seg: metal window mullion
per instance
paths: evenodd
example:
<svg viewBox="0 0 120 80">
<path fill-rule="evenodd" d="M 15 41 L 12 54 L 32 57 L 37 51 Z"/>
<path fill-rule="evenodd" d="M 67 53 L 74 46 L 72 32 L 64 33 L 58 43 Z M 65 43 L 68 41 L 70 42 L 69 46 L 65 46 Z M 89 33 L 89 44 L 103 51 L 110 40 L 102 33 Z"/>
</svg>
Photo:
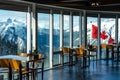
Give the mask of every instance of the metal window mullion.
<svg viewBox="0 0 120 80">
<path fill-rule="evenodd" d="M 117 44 L 118 42 L 118 15 L 116 15 L 115 24 L 115 40 Z"/>
<path fill-rule="evenodd" d="M 32 51 L 37 50 L 37 17 L 36 4 L 34 3 L 33 2 L 32 6 L 31 10 L 32 9 L 31 13 L 32 23 L 31 21 L 32 25 L 32 35 L 33 33 L 32 38 Z M 39 79 L 38 78 L 37 74 L 38 76 L 38 74 L 36 70 L 34 74 L 35 74 L 35 80 Z M 36 64 L 33 66 L 36 67 L 38 65 Z"/>
<path fill-rule="evenodd" d="M 64 24 L 63 13 L 61 9 L 60 14 L 60 49 L 61 51 L 61 47 L 63 46 L 63 28 Z"/>
<path fill-rule="evenodd" d="M 70 48 L 74 47 L 73 46 L 73 18 L 72 11 L 70 11 L 70 17 L 69 24 L 70 28 L 69 26 L 70 30 Z"/>
<path fill-rule="evenodd" d="M 50 68 L 54 67 L 53 66 L 53 10 L 50 10 L 50 41 L 49 39 L 50 48 L 49 46 L 50 52 L 49 56 L 50 58 L 49 57 L 50 61 L 49 59 L 50 63 Z"/>
<path fill-rule="evenodd" d="M 79 18 L 79 44 L 77 45 L 82 45 L 82 13 L 80 11 Z"/>
<path fill-rule="evenodd" d="M 98 53 L 97 57 L 98 59 L 98 55 L 101 60 L 101 56 L 99 56 L 101 52 L 100 50 L 100 46 L 101 42 L 100 39 L 101 41 L 100 37 L 101 25 L 101 21 L 100 14 L 98 14 L 98 23 L 97 21 L 98 25 L 98 44 L 97 42 L 98 46 L 98 52 L 96 53 Z"/>
<path fill-rule="evenodd" d="M 84 32 L 82 32 L 84 35 L 83 41 L 84 39 L 83 45 L 85 45 L 86 47 L 87 43 L 87 17 L 85 9 L 83 14 L 84 18 L 83 17 L 84 20 L 83 24 Z"/>
<path fill-rule="evenodd" d="M 63 30 L 64 22 L 63 15 L 63 11 L 61 9 L 60 14 L 60 49 L 61 51 L 61 47 L 63 46 Z M 63 64 L 62 63 L 62 58 L 60 54 L 59 59 L 59 63 Z"/>
<path fill-rule="evenodd" d="M 33 42 L 32 46 L 32 50 L 38 49 L 37 48 L 37 16 L 36 9 L 36 5 L 35 2 L 32 6 L 32 32 L 33 34 L 32 39 L 33 41 L 32 44 Z"/>
<path fill-rule="evenodd" d="M 31 6 L 28 6 L 27 19 L 27 53 L 30 53 L 32 48 L 32 44 L 30 43 L 32 43 L 31 36 Z"/>
</svg>

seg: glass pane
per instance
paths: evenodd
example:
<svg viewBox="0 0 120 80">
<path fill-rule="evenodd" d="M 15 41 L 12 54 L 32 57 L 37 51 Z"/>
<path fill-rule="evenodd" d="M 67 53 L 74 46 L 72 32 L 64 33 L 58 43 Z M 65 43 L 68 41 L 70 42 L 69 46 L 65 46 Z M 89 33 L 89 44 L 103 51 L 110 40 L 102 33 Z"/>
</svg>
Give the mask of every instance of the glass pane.
<svg viewBox="0 0 120 80">
<path fill-rule="evenodd" d="M 64 15 L 64 22 L 63 35 L 63 46 L 65 47 L 69 47 L 70 45 L 70 33 L 69 20 L 69 15 Z M 64 58 L 64 62 L 68 62 L 68 54 L 65 54 Z"/>
<path fill-rule="evenodd" d="M 70 43 L 70 33 L 69 20 L 69 15 L 64 15 L 64 23 L 63 36 L 63 45 L 67 47 L 69 47 Z"/>
<path fill-rule="evenodd" d="M 120 43 L 120 17 L 118 20 L 118 43 Z"/>
<path fill-rule="evenodd" d="M 101 18 L 101 32 L 100 36 L 101 40 L 101 43 L 109 44 L 113 44 L 115 41 L 115 19 L 113 18 Z"/>
<path fill-rule="evenodd" d="M 111 44 L 115 43 L 115 18 L 101 18 L 101 29 L 100 34 L 101 44 Z M 106 58 L 106 50 L 102 49 L 102 58 Z M 110 55 L 111 57 L 111 54 Z"/>
<path fill-rule="evenodd" d="M 27 36 L 26 21 L 26 12 L 15 11 L 5 10 L 0 10 L 0 55 L 4 55 L 13 54 L 17 55 L 19 53 L 23 52 L 27 52 Z"/>
<path fill-rule="evenodd" d="M 54 24 L 54 29 L 53 32 L 54 30 L 53 35 L 53 45 L 54 53 L 56 51 L 60 51 L 60 16 L 61 15 L 57 14 L 52 15 L 54 16 L 54 22 L 53 20 Z M 53 63 L 53 65 L 59 64 L 59 60 L 60 56 L 59 54 L 53 54 L 53 60 L 54 58 Z"/>
<path fill-rule="evenodd" d="M 60 22 L 59 24 L 60 20 L 59 16 L 60 18 L 59 14 L 54 14 L 54 28 L 53 32 L 54 30 L 53 35 L 53 40 L 54 38 L 53 42 L 54 40 L 53 45 L 54 51 L 60 51 Z"/>
<path fill-rule="evenodd" d="M 73 48 L 77 47 L 80 43 L 79 44 L 80 39 L 79 32 L 80 32 L 79 27 L 79 16 L 73 16 Z"/>
<path fill-rule="evenodd" d="M 87 45 L 97 45 L 98 33 L 97 19 L 96 17 L 87 17 Z"/>
<path fill-rule="evenodd" d="M 49 14 L 45 13 L 38 13 L 38 36 L 37 34 L 38 38 L 38 51 L 46 56 L 45 63 L 45 68 L 49 68 L 49 32 L 50 28 L 49 30 L 50 24 L 49 22 L 50 18 Z"/>
<path fill-rule="evenodd" d="M 94 46 L 93 45 L 97 46 L 98 40 L 98 30 L 97 21 L 97 17 L 87 17 L 87 43 L 88 47 L 90 45 Z M 96 52 L 92 51 L 89 53 L 92 54 L 96 55 Z"/>
<path fill-rule="evenodd" d="M 54 56 L 53 54 L 53 65 L 56 65 L 60 64 L 59 61 L 59 57 L 60 55 L 59 54 L 55 54 Z"/>
</svg>

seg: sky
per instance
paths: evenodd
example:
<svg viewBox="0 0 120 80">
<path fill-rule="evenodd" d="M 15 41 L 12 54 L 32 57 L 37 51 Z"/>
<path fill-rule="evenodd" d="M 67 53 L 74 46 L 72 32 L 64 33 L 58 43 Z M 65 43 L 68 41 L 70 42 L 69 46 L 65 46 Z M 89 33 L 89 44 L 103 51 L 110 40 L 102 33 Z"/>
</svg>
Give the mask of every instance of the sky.
<svg viewBox="0 0 120 80">
<path fill-rule="evenodd" d="M 9 18 L 14 19 L 16 19 L 23 22 L 24 21 L 26 20 L 26 13 L 24 12 L 13 11 L 5 10 L 0 10 L 0 21 L 5 21 Z"/>
<path fill-rule="evenodd" d="M 0 10 L 0 19 L 1 23 L 2 21 L 6 21 L 9 17 L 10 18 L 13 20 L 15 19 L 22 22 L 24 21 L 24 23 L 26 23 L 26 19 L 27 13 L 25 12 L 16 11 L 4 10 Z M 48 29 L 50 24 L 50 20 L 48 19 L 50 19 L 50 15 L 48 14 L 39 13 L 38 16 L 38 26 L 41 28 L 47 28 Z M 58 14 L 54 14 L 54 29 L 59 29 L 60 25 L 59 19 L 60 19 L 59 15 Z M 64 17 L 64 24 L 65 28 L 63 29 L 69 29 L 69 17 L 70 16 L 66 15 Z M 77 26 L 78 28 L 78 19 L 74 19 L 74 27 Z"/>
</svg>

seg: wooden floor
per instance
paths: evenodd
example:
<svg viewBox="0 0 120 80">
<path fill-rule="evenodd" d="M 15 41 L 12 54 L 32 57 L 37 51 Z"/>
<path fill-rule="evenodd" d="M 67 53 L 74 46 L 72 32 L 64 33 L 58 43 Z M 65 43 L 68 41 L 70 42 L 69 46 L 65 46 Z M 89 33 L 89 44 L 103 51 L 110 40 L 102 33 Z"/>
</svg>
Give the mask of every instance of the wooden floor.
<svg viewBox="0 0 120 80">
<path fill-rule="evenodd" d="M 97 66 L 95 61 L 93 65 L 93 62 L 91 62 L 90 67 L 84 68 L 84 69 L 79 66 L 80 65 L 75 65 L 71 67 L 66 66 L 62 67 L 58 67 L 51 70 L 45 71 L 44 74 L 44 80 L 120 80 L 120 65 L 119 65 L 115 63 L 114 64 L 113 66 L 111 63 L 112 62 L 109 62 L 108 66 L 104 60 L 100 61 L 97 61 Z M 39 72 L 38 76 L 38 80 L 41 80 L 41 75 Z"/>
</svg>

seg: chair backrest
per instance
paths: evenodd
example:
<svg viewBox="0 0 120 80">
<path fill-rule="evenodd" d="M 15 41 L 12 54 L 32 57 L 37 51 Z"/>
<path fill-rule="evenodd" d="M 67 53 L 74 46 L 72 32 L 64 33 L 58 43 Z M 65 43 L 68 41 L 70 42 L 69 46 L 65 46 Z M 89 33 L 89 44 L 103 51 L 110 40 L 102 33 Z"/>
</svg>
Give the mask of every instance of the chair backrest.
<svg viewBox="0 0 120 80">
<path fill-rule="evenodd" d="M 107 45 L 107 49 L 109 49 L 113 50 L 114 49 L 113 45 Z"/>
<path fill-rule="evenodd" d="M 80 45 L 79 47 L 85 49 L 86 47 L 84 45 Z"/>
<path fill-rule="evenodd" d="M 95 45 L 93 45 L 92 48 L 96 48 L 97 50 L 97 46 Z"/>
<path fill-rule="evenodd" d="M 101 45 L 101 49 L 107 49 L 107 44 L 101 44 L 100 47 Z"/>
<path fill-rule="evenodd" d="M 62 52 L 65 53 L 70 53 L 70 48 L 66 47 L 62 47 Z"/>
<path fill-rule="evenodd" d="M 83 55 L 84 53 L 84 49 L 82 48 L 76 48 L 75 50 L 77 55 Z"/>
<path fill-rule="evenodd" d="M 44 58 L 44 55 L 40 53 L 37 54 L 39 59 L 42 58 Z M 42 60 L 36 60 L 36 62 L 40 62 L 39 63 L 44 61 Z"/>
<path fill-rule="evenodd" d="M 16 60 L 10 59 L 12 60 L 9 60 L 10 65 L 12 69 L 19 70 L 21 69 L 19 68 L 23 65 L 21 65 L 21 61 L 17 60 Z"/>
<path fill-rule="evenodd" d="M 38 53 L 38 58 L 44 58 L 44 55 L 40 53 Z"/>
<path fill-rule="evenodd" d="M 35 60 L 35 63 L 36 62 L 40 62 L 44 60 L 42 59 L 41 61 L 40 58 L 44 58 L 44 54 L 38 53 L 39 54 L 29 56 L 29 60 L 31 61 L 28 62 L 33 62 Z M 38 59 L 39 60 L 35 59 L 35 55 Z"/>
<path fill-rule="evenodd" d="M 9 66 L 9 64 L 8 59 L 0 59 L 0 68 L 8 68 Z"/>
<path fill-rule="evenodd" d="M 28 55 L 27 53 L 19 53 L 18 56 L 25 57 L 29 56 Z"/>
</svg>

